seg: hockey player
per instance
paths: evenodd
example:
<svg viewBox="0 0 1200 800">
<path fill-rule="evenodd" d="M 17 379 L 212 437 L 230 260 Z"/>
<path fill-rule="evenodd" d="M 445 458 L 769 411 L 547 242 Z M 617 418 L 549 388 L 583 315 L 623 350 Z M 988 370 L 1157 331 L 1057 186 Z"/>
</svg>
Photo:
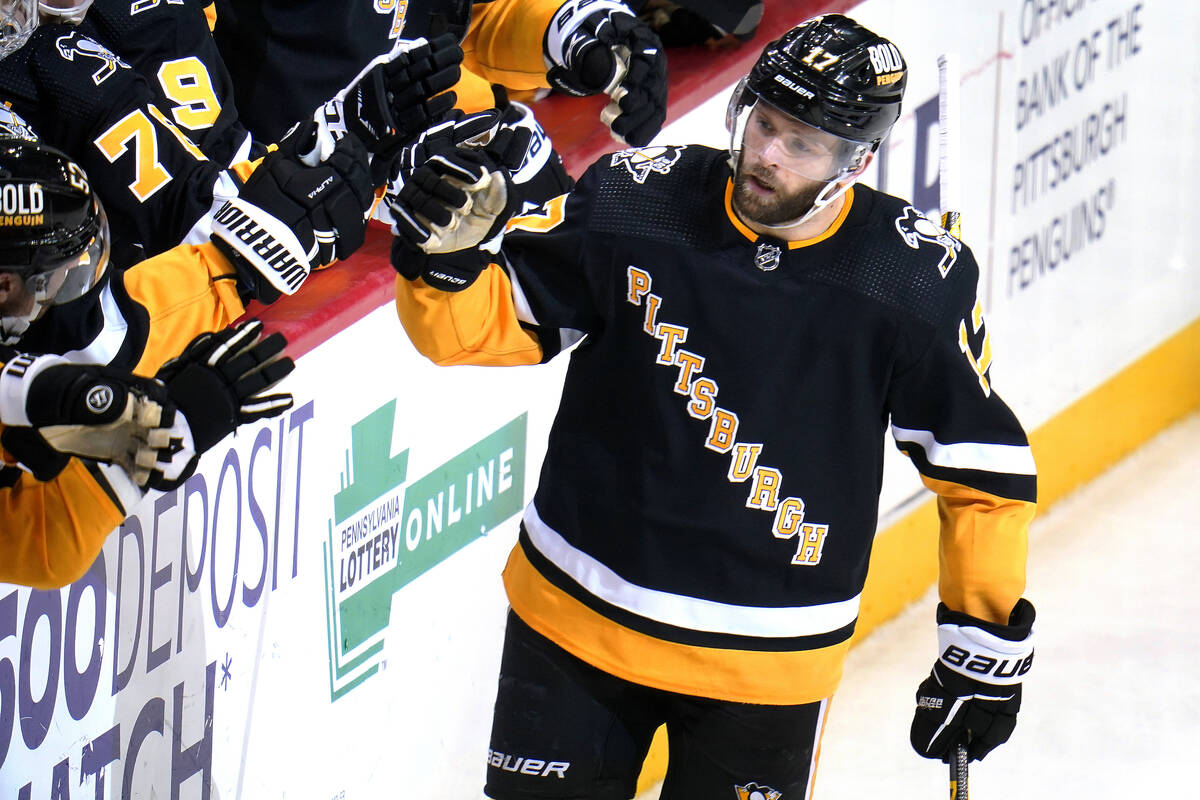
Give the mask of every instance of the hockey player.
<svg viewBox="0 0 1200 800">
<path fill-rule="evenodd" d="M 348 83 L 363 65 L 389 48 L 395 38 L 432 38 L 447 31 L 461 39 L 465 55 L 463 79 L 456 88 L 463 111 L 477 111 L 492 105 L 488 83 L 519 90 L 553 87 L 574 96 L 608 93 L 614 99 L 601 117 L 616 135 L 633 145 L 644 145 L 658 132 L 666 116 L 667 61 L 655 34 L 618 0 L 490 0 L 473 4 L 467 0 L 363 0 L 336 4 L 315 0 L 218 0 L 214 35 L 233 78 L 242 117 L 256 136 L 270 140 Z"/>
<path fill-rule="evenodd" d="M 108 219 L 81 166 L 55 148 L 20 139 L 0 140 L 0 186 L 9 200 L 0 211 L 0 342 L 37 353 L 78 353 L 76 360 L 109 363 L 147 376 L 199 333 L 224 327 L 242 314 L 249 299 L 269 302 L 298 290 L 312 270 L 349 256 L 364 241 L 365 215 L 374 201 L 364 149 L 353 135 L 343 137 L 329 158 L 318 167 L 306 167 L 296 159 L 293 140 L 287 139 L 261 162 L 236 197 L 227 200 L 214 216 L 212 240 L 199 245 L 180 245 L 155 258 L 109 270 Z"/>
<path fill-rule="evenodd" d="M 128 264 L 186 241 L 193 226 L 211 213 L 215 197 L 236 195 L 236 183 L 202 153 L 158 105 L 149 86 L 125 61 L 70 23 L 37 25 L 37 2 L 30 0 L 0 0 L 0 14 L 11 19 L 17 8 L 34 19 L 25 31 L 11 25 L 0 35 L 0 99 L 44 141 L 73 155 L 87 170 L 112 213 L 114 247 L 118 260 Z M 191 240 L 202 241 L 208 237 L 206 228 Z"/>
<path fill-rule="evenodd" d="M 209 239 L 212 214 L 237 193 L 255 164 L 242 162 L 232 171 L 224 167 L 247 157 L 259 157 L 267 150 L 265 142 L 253 143 L 237 119 L 230 83 L 208 31 L 205 10 L 197 0 L 162 3 L 131 3 L 120 0 L 62 0 L 55 9 L 34 0 L 0 0 L 0 71 L 0 97 L 41 139 L 78 159 L 111 212 L 114 253 L 119 263 L 129 264 L 183 243 L 200 243 Z M 458 48 L 440 50 L 414 42 L 412 47 L 392 54 L 391 60 L 362 82 L 374 91 L 355 92 L 357 85 L 342 90 L 361 102 L 336 105 L 342 128 L 355 131 L 374 152 L 430 125 L 450 106 L 431 105 L 430 98 L 448 88 L 457 77 Z M 316 156 L 305 154 L 310 164 L 329 154 L 327 149 Z"/>
<path fill-rule="evenodd" d="M 898 117 L 907 71 L 897 46 L 842 15 L 810 19 L 769 45 L 734 93 L 729 108 L 730 152 L 695 146 L 658 146 L 606 155 L 586 172 L 573 192 L 528 215 L 482 214 L 503 204 L 469 203 L 438 225 L 428 203 L 440 190 L 418 166 L 407 195 L 413 210 L 412 243 L 436 252 L 450 230 L 456 243 L 499 239 L 499 257 L 432 253 L 421 273 L 397 279 L 397 310 L 417 349 L 439 364 L 534 364 L 574 346 L 536 491 L 503 575 L 510 605 L 488 761 L 486 793 L 493 798 L 630 798 L 654 730 L 665 723 L 671 749 L 662 798 L 809 797 L 827 703 L 837 687 L 858 612 L 875 527 L 887 429 L 937 496 L 940 513 L 939 656 L 919 690 L 910 741 L 921 755 L 945 760 L 961 740 L 978 759 L 1010 737 L 1033 652 L 1034 607 L 1023 598 L 1027 531 L 1035 506 L 1035 470 L 1025 433 L 990 381 L 991 347 L 977 295 L 978 268 L 969 249 L 902 201 L 855 183 Z"/>
<path fill-rule="evenodd" d="M 240 423 L 284 410 L 279 397 L 256 397 L 284 374 L 280 368 L 243 363 L 246 358 L 269 365 L 283 343 L 275 338 L 253 347 L 258 325 L 209 338 L 243 314 L 247 298 L 268 299 L 298 289 L 311 268 L 347 255 L 362 241 L 365 212 L 373 199 L 365 156 L 355 137 L 345 136 L 324 166 L 305 168 L 288 151 L 288 139 L 257 168 L 240 193 L 215 215 L 213 242 L 179 246 L 159 256 L 121 270 L 110 266 L 107 220 L 83 169 L 60 151 L 22 138 L 0 141 L 0 331 L 0 342 L 32 355 L 59 356 L 71 363 L 110 367 L 97 375 L 157 375 L 188 422 L 194 454 L 203 452 Z M 26 556 L 6 574 L 36 586 L 69 581 L 89 564 L 105 535 L 139 497 L 123 488 L 120 478 L 58 456 L 31 428 L 74 424 L 78 419 L 39 403 L 10 405 L 3 437 L 4 467 L 0 472 L 0 497 L 11 519 L 37 524 L 12 545 Z M 187 473 L 186 462 L 160 479 L 151 470 L 144 485 L 163 488 Z M 224 385 L 188 365 L 198 361 L 218 369 Z M 68 446 L 51 435 L 55 448 L 98 458 L 104 454 Z M 82 502 L 102 516 L 83 522 L 75 513 Z M 110 504 L 92 505 L 101 491 L 111 498 Z M 29 423 L 11 415 L 23 408 Z M 183 360 L 172 362 L 187 347 Z"/>
<path fill-rule="evenodd" d="M 59 356 L 21 354 L 0 346 L 0 441 L 4 462 L 0 467 L 0 528 L 5 532 L 0 554 L 0 583 L 15 583 L 46 589 L 64 586 L 80 577 L 92 563 L 107 537 L 150 489 L 172 490 L 194 472 L 199 456 L 243 423 L 276 416 L 293 405 L 290 393 L 263 394 L 294 369 L 291 359 L 279 356 L 285 343 L 280 333 L 261 340 L 261 323 L 253 321 L 197 338 L 180 357 L 163 366 L 154 381 L 108 367 L 72 363 Z"/>
</svg>

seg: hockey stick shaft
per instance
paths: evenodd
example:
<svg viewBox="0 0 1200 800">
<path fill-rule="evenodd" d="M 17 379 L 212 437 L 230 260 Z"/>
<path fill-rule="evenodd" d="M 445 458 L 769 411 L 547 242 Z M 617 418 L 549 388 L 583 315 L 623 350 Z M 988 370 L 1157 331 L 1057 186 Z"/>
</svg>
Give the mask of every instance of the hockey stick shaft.
<svg viewBox="0 0 1200 800">
<path fill-rule="evenodd" d="M 960 116 L 960 92 L 958 63 L 956 54 L 946 53 L 938 57 L 939 91 L 939 203 L 943 227 L 956 238 L 961 238 L 961 188 L 959 142 L 957 134 Z"/>
<path fill-rule="evenodd" d="M 943 228 L 956 238 L 961 239 L 960 153 L 957 133 L 960 119 L 959 78 L 957 55 L 949 53 L 938 56 L 939 114 L 939 203 Z M 965 738 L 955 746 L 954 757 L 949 766 L 949 792 L 951 800 L 968 800 L 968 753 Z"/>
<path fill-rule="evenodd" d="M 960 741 L 955 748 L 954 758 L 950 764 L 950 800 L 968 800 L 968 754 L 966 744 Z"/>
</svg>

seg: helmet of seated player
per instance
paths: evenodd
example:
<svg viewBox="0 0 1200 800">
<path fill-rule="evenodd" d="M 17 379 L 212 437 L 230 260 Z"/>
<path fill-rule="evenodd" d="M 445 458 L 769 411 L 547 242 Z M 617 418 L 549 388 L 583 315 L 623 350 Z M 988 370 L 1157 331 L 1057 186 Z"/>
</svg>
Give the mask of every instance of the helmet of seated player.
<svg viewBox="0 0 1200 800">
<path fill-rule="evenodd" d="M 838 185 L 859 173 L 900 116 L 901 103 L 906 80 L 906 64 L 896 45 L 841 14 L 827 14 L 804 22 L 767 45 L 747 76 L 737 84 L 727 109 L 726 125 L 730 135 L 731 164 L 736 168 L 742 148 L 752 148 L 761 155 L 762 148 L 773 147 L 773 162 L 811 181 L 829 183 L 809 214 L 832 201 L 850 184 Z M 791 139 L 773 138 L 771 129 L 750 124 L 760 103 L 801 123 L 793 128 L 798 134 Z"/>
<path fill-rule="evenodd" d="M 50 22 L 77 23 L 85 17 L 88 8 L 94 0 L 40 0 L 39 9 L 45 21 Z"/>
<path fill-rule="evenodd" d="M 44 145 L 20 139 L 0 139 L 0 342 L 13 345 L 50 306 L 66 303 L 85 295 L 100 279 L 108 265 L 109 253 L 108 225 L 102 206 L 92 192 L 83 169 L 62 152 Z"/>
<path fill-rule="evenodd" d="M 37 0 L 0 0 L 0 59 L 4 58 L 22 46 L 29 39 L 39 22 Z"/>
</svg>

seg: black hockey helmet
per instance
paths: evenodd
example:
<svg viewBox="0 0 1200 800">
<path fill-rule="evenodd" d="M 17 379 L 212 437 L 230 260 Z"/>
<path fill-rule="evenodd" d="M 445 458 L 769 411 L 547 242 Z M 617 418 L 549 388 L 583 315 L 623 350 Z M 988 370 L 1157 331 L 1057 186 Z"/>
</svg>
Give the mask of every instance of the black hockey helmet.
<svg viewBox="0 0 1200 800">
<path fill-rule="evenodd" d="M 63 304 L 82 296 L 98 281 L 107 266 L 109 254 L 108 224 L 101 205 L 91 190 L 85 171 L 67 155 L 51 147 L 27 139 L 0 139 L 0 273 L 15 273 L 23 281 L 25 291 L 33 298 L 33 310 L 18 317 L 5 317 L 6 339 L 19 330 L 22 318 L 26 324 L 39 316 L 46 306 Z"/>
<path fill-rule="evenodd" d="M 899 117 L 906 80 L 906 64 L 896 45 L 841 14 L 827 14 L 804 22 L 767 46 L 747 76 L 738 86 L 730 103 L 728 119 L 731 123 L 743 109 L 761 99 L 794 118 L 833 135 L 877 148 Z"/>
</svg>

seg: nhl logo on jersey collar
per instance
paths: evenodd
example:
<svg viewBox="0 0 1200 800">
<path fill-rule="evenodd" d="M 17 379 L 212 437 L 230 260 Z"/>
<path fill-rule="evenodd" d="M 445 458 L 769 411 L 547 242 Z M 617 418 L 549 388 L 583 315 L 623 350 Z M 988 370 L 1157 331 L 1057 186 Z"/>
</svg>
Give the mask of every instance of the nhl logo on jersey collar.
<svg viewBox="0 0 1200 800">
<path fill-rule="evenodd" d="M 783 246 L 774 243 L 769 239 L 764 239 L 759 241 L 754 261 L 757 268 L 763 271 L 768 272 L 777 269 L 780 263 Z"/>
</svg>

